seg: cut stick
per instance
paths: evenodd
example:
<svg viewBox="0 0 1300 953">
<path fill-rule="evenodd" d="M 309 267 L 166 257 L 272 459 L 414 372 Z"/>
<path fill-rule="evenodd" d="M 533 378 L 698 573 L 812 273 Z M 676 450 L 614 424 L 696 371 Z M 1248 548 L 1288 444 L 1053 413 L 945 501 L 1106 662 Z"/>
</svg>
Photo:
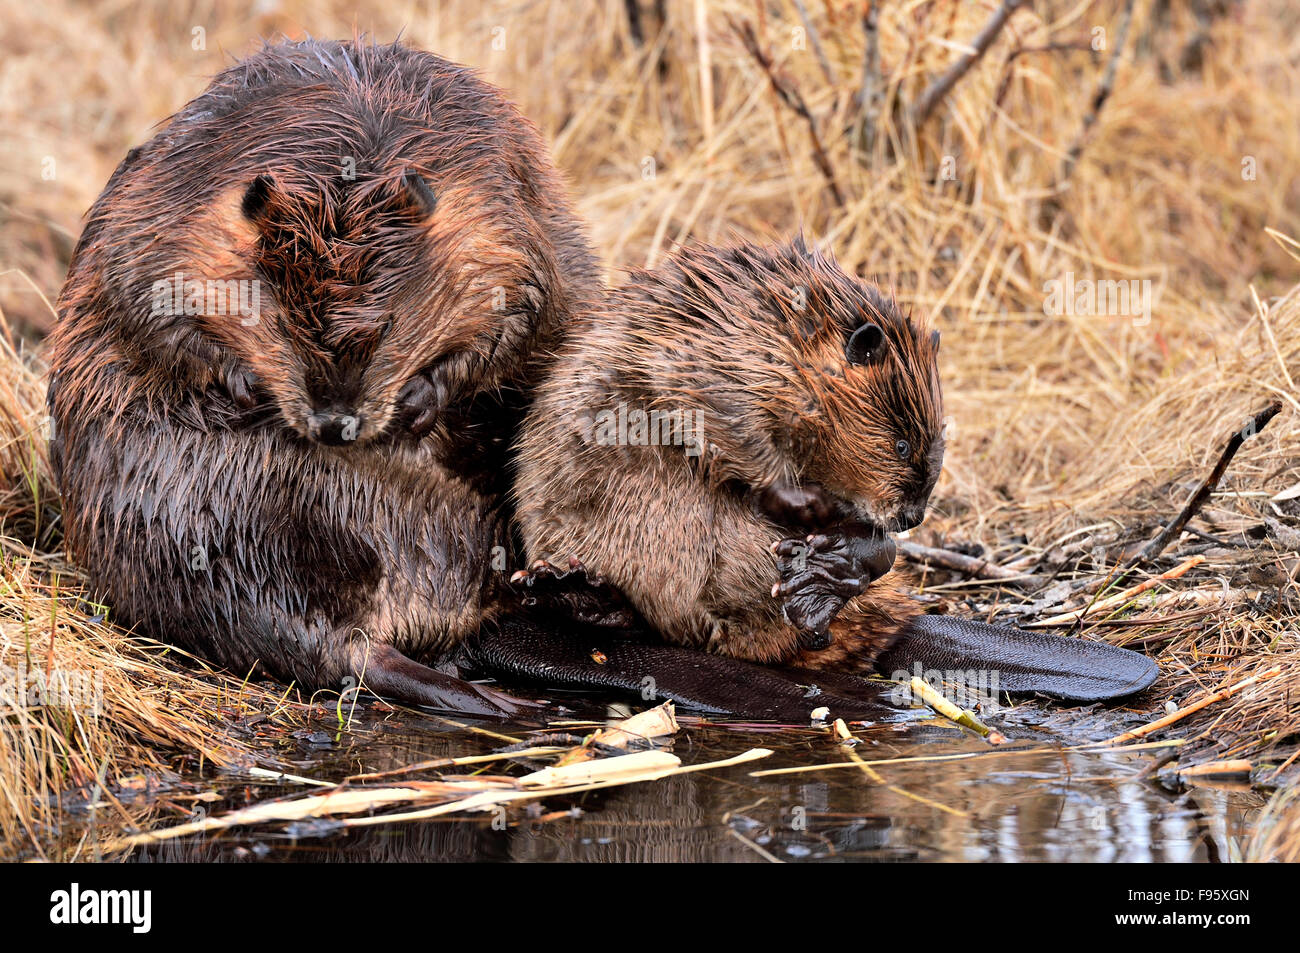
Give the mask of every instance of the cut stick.
<svg viewBox="0 0 1300 953">
<path fill-rule="evenodd" d="M 1178 515 L 1155 537 L 1125 563 L 1126 570 L 1142 563 L 1149 562 L 1158 556 L 1178 537 L 1189 520 L 1196 515 L 1209 499 L 1221 480 L 1230 462 L 1246 439 L 1263 429 L 1282 409 L 1281 401 L 1274 401 L 1253 416 L 1231 436 L 1211 472 L 1192 495 Z"/>
<path fill-rule="evenodd" d="M 399 787 L 371 788 L 347 788 L 342 785 L 324 794 L 267 802 L 222 815 L 117 839 L 103 847 L 109 853 L 180 837 L 272 822 L 330 817 L 344 827 L 371 826 L 426 819 L 457 813 L 488 810 L 507 803 L 565 796 L 580 792 L 656 780 L 677 774 L 730 767 L 770 756 L 771 749 L 756 748 L 724 760 L 684 766 L 672 755 L 657 751 L 641 752 L 561 769 L 548 768 L 520 779 L 463 777 L 440 782 L 409 782 Z M 338 819 L 337 815 L 368 813 L 383 805 L 438 800 L 435 806 L 396 813 Z M 548 778 L 557 782 L 555 787 L 545 786 Z"/>
<path fill-rule="evenodd" d="M 1214 608 L 1238 604 L 1245 601 L 1258 601 L 1262 595 L 1261 590 L 1248 590 L 1219 588 L 1202 588 L 1173 591 L 1156 595 L 1143 606 L 1152 609 L 1156 609 L 1182 604 Z M 1162 621 L 1155 618 L 1149 621 Z"/>
<path fill-rule="evenodd" d="M 1094 602 L 1083 608 L 1029 623 L 1028 626 L 1056 626 L 1070 624 L 1084 618 L 1116 607 L 1164 582 L 1178 578 L 1205 561 L 1205 555 L 1197 554 L 1167 572 L 1157 575 L 1112 596 Z"/>
<path fill-rule="evenodd" d="M 910 560 L 935 565 L 977 578 L 1000 580 L 1019 579 L 1024 577 L 1023 573 L 1003 567 L 987 560 L 968 556 L 948 550 L 930 547 L 904 540 L 897 542 L 898 551 Z"/>
<path fill-rule="evenodd" d="M 653 750 L 544 768 L 518 779 L 517 783 L 520 788 L 554 788 L 620 779 L 656 777 L 661 771 L 672 771 L 681 765 L 680 759 L 668 752 Z"/>
<path fill-rule="evenodd" d="M 1275 677 L 1281 674 L 1282 668 L 1278 666 L 1243 680 L 1227 688 L 1214 693 L 1163 718 L 1111 738 L 1106 743 L 1110 745 L 1122 744 L 1145 736 L 1179 722 L 1192 714 L 1220 701 L 1227 699 L 1258 683 Z"/>
<path fill-rule="evenodd" d="M 993 744 L 1004 744 L 1007 739 L 999 732 L 983 724 L 971 711 L 960 708 L 919 677 L 913 676 L 909 685 L 911 693 L 940 714 L 960 725 L 974 731 Z"/>
<path fill-rule="evenodd" d="M 674 735 L 679 728 L 673 703 L 669 701 L 658 706 L 639 713 L 595 732 L 587 738 L 581 746 L 570 750 L 557 762 L 557 767 L 591 760 L 600 756 L 601 748 L 627 749 L 630 745 L 650 743 L 653 739 Z"/>
</svg>

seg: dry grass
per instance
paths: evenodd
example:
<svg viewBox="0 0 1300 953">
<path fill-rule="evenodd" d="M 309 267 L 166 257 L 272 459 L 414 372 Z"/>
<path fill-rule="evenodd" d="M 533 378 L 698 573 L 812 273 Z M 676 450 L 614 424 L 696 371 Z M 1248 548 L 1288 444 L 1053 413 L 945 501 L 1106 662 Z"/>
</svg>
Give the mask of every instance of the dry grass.
<svg viewBox="0 0 1300 953">
<path fill-rule="evenodd" d="M 1300 787 L 1288 787 L 1275 793 L 1257 820 L 1255 831 L 1244 846 L 1244 859 L 1249 862 L 1269 862 L 1300 863 Z"/>
<path fill-rule="evenodd" d="M 283 717 L 289 692 L 248 685 L 227 674 L 214 672 L 192 657 L 178 666 L 180 651 L 148 640 L 132 638 L 103 620 L 103 609 L 82 599 L 75 569 L 65 564 L 58 546 L 58 510 L 46 454 L 43 384 L 37 368 L 0 337 L 0 665 L 0 856 L 20 849 L 50 859 L 73 859 L 95 852 L 97 840 L 75 830 L 82 809 L 94 805 L 109 817 L 103 835 L 140 822 L 140 807 L 122 803 L 123 792 L 163 789 L 177 778 L 178 757 L 193 769 L 270 762 L 228 731 L 231 721 L 250 712 Z"/>
<path fill-rule="evenodd" d="M 915 135 L 901 116 L 977 32 L 994 3 L 881 4 L 873 118 L 864 124 L 858 102 L 867 48 L 858 2 L 807 2 L 820 46 L 800 39 L 794 3 L 670 0 L 666 29 L 646 13 L 644 48 L 632 43 L 622 0 L 352 5 L 330 2 L 94 5 L 0 1 L 8 25 L 0 69 L 0 307 L 14 332 L 34 341 L 47 326 L 81 216 L 123 154 L 259 35 L 394 35 L 483 69 L 539 124 L 574 183 L 579 206 L 610 269 L 655 263 L 677 241 L 782 236 L 800 228 L 828 244 L 847 267 L 875 277 L 941 328 L 951 444 L 930 527 L 1036 575 L 1097 586 L 1127 540 L 1143 537 L 1174 512 L 1246 415 L 1279 398 L 1284 413 L 1242 449 L 1197 529 L 1239 545 L 1209 547 L 1207 562 L 1170 589 L 1228 588 L 1243 598 L 1229 607 L 1130 609 L 1149 621 L 1089 630 L 1160 656 L 1159 700 L 1192 698 L 1280 662 L 1285 673 L 1254 692 L 1199 712 L 1179 727 L 1201 757 L 1238 755 L 1269 763 L 1265 776 L 1288 777 L 1300 730 L 1297 553 L 1258 532 L 1265 516 L 1295 529 L 1300 508 L 1268 498 L 1300 481 L 1300 269 L 1295 248 L 1264 230 L 1300 237 L 1300 130 L 1294 111 L 1300 96 L 1300 11 L 1284 0 L 1244 0 L 1208 25 L 1208 44 L 1197 45 L 1196 5 L 1137 1 L 1113 88 L 1067 181 L 1059 180 L 1067 152 L 1084 131 L 1093 92 L 1118 41 L 1120 0 L 1040 2 L 1022 11 Z M 54 604 L 58 521 L 40 441 L 41 389 L 28 361 L 10 353 L 0 358 L 0 511 L 5 537 L 4 663 L 28 657 L 105 675 L 112 710 L 91 725 L 50 709 L 0 723 L 0 785 L 18 820 L 0 820 L 10 838 L 43 816 L 22 799 L 83 784 L 103 763 L 157 763 L 159 746 L 204 751 L 221 680 L 184 681 L 151 650 L 93 624 L 67 595 Z M 1045 314 L 1046 282 L 1079 279 L 1149 279 L 1157 296 L 1150 317 Z M 989 615 L 1031 596 L 1023 587 L 947 589 Z M 806 104 L 812 126 L 778 95 L 735 31 L 749 26 L 791 100 Z M 1295 824 L 1272 844 L 1270 856 L 1295 856 Z M 1105 26 L 1107 50 L 1040 48 L 1084 45 Z M 1169 558 L 1204 542 L 1186 537 Z"/>
</svg>

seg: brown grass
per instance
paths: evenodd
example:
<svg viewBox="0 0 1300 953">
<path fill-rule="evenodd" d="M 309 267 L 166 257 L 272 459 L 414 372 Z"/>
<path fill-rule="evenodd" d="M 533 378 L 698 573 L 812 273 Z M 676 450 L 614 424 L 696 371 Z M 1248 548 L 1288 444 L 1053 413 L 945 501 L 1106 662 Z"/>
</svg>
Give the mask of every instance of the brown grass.
<svg viewBox="0 0 1300 953">
<path fill-rule="evenodd" d="M 1177 510 L 1234 428 L 1273 398 L 1284 412 L 1242 449 L 1196 529 L 1235 544 L 1208 548 L 1207 562 L 1166 589 L 1235 591 L 1235 604 L 1128 609 L 1141 623 L 1088 625 L 1089 633 L 1146 649 L 1161 660 L 1158 700 L 1186 701 L 1279 663 L 1284 676 L 1180 723 L 1197 757 L 1252 757 L 1266 779 L 1293 777 L 1300 713 L 1297 553 L 1258 532 L 1267 516 L 1295 530 L 1300 507 L 1268 498 L 1300 481 L 1300 251 L 1285 238 L 1300 236 L 1299 11 L 1285 0 L 1243 0 L 1203 30 L 1190 5 L 1138 0 L 1111 96 L 1091 127 L 1069 180 L 1059 181 L 1066 154 L 1085 128 L 1092 94 L 1114 49 L 1122 1 L 1041 2 L 1022 10 L 918 131 L 900 118 L 979 30 L 994 3 L 880 4 L 876 112 L 865 122 L 857 104 L 867 46 L 856 1 L 807 2 L 824 58 L 794 32 L 801 24 L 794 5 L 727 0 L 706 4 L 707 34 L 698 32 L 693 0 L 670 0 L 666 29 L 647 15 L 645 48 L 632 44 L 621 0 L 352 5 L 330 2 L 95 5 L 1 1 L 8 28 L 0 68 L 0 308 L 15 334 L 33 342 L 47 326 L 81 216 L 123 154 L 259 35 L 394 36 L 483 68 L 544 130 L 610 269 L 656 263 L 677 241 L 782 236 L 800 228 L 826 243 L 847 267 L 876 278 L 943 329 L 943 368 L 950 418 L 949 456 L 928 532 L 979 546 L 1035 576 L 1098 586 L 1126 541 L 1147 536 Z M 0 835 L 39 839 L 33 796 L 82 786 L 104 764 L 157 764 L 160 750 L 188 750 L 216 760 L 214 701 L 237 687 L 213 675 L 196 682 L 159 659 L 159 651 L 87 622 L 57 551 L 57 514 L 40 439 L 42 396 L 30 354 L 0 354 L 0 512 L 4 530 L 3 662 L 29 657 L 77 671 L 104 672 L 112 710 L 92 724 L 55 710 L 24 711 L 0 724 L 0 787 L 10 809 L 0 812 Z M 1150 279 L 1158 295 L 1149 322 L 1131 317 L 1045 314 L 1046 282 L 1075 279 Z M 926 576 L 960 610 L 993 614 L 1032 595 L 1024 586 L 976 587 Z M 786 97 L 782 99 L 735 31 L 750 26 Z M 1271 827 L 1268 856 L 1296 856 L 1295 824 Z M 1105 26 L 1107 50 L 1039 48 L 1084 45 Z M 1171 561 L 1205 541 L 1187 536 L 1166 554 Z M 195 28 L 204 29 L 205 49 L 192 49 Z"/>
</svg>

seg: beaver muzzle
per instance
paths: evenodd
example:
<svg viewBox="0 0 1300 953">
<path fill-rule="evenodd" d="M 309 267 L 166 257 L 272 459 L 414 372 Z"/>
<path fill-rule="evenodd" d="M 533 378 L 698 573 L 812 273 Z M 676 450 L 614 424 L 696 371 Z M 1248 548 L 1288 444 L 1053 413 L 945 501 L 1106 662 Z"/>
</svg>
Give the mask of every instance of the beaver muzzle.
<svg viewBox="0 0 1300 953">
<path fill-rule="evenodd" d="M 307 417 L 307 429 L 310 439 L 320 444 L 328 446 L 346 446 L 356 441 L 361 425 L 360 419 L 353 412 L 323 411 L 315 411 Z"/>
</svg>

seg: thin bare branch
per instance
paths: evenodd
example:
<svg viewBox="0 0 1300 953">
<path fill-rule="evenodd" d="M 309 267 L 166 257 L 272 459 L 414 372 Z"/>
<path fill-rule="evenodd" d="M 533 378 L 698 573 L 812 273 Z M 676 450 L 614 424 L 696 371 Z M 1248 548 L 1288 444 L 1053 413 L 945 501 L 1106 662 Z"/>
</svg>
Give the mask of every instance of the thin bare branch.
<svg viewBox="0 0 1300 953">
<path fill-rule="evenodd" d="M 1131 24 L 1133 12 L 1136 0 L 1128 0 L 1122 13 L 1114 49 L 1105 69 L 1102 79 L 1093 95 L 1089 112 L 1085 117 L 1083 128 L 1068 151 L 1058 178 L 1058 189 L 1071 175 L 1085 146 L 1089 132 L 1095 124 L 1102 109 L 1112 93 L 1119 63 Z"/>
<path fill-rule="evenodd" d="M 922 125 L 937 106 L 977 61 L 981 59 L 1011 17 L 1028 0 L 1004 0 L 970 45 L 971 51 L 963 55 L 927 87 L 911 109 L 911 124 L 914 129 Z"/>
<path fill-rule="evenodd" d="M 808 39 L 822 71 L 829 86 L 834 87 L 836 82 L 833 70 L 825 53 L 821 43 L 819 34 L 810 16 L 803 0 L 792 0 L 802 22 Z"/>
<path fill-rule="evenodd" d="M 813 151 L 813 158 L 826 180 L 830 191 L 837 205 L 842 207 L 846 202 L 836 179 L 833 168 L 822 144 L 815 119 L 799 91 L 789 79 L 779 74 L 771 57 L 763 50 L 752 25 L 747 21 L 738 24 L 728 16 L 728 24 L 741 40 L 750 55 L 764 71 L 776 95 L 807 124 Z"/>
<path fill-rule="evenodd" d="M 864 5 L 861 22 L 864 35 L 864 50 L 860 83 L 856 98 L 858 118 L 856 142 L 864 153 L 870 155 L 874 146 L 881 94 L 879 86 L 879 57 L 878 8 L 875 0 L 868 0 Z"/>
<path fill-rule="evenodd" d="M 1274 401 L 1249 419 L 1244 426 L 1234 433 L 1227 442 L 1214 468 L 1188 500 L 1178 515 L 1154 538 L 1126 563 L 1125 569 L 1153 560 L 1179 536 L 1187 522 L 1199 512 L 1220 482 L 1230 462 L 1246 439 L 1263 429 L 1282 409 L 1281 401 Z"/>
</svg>

